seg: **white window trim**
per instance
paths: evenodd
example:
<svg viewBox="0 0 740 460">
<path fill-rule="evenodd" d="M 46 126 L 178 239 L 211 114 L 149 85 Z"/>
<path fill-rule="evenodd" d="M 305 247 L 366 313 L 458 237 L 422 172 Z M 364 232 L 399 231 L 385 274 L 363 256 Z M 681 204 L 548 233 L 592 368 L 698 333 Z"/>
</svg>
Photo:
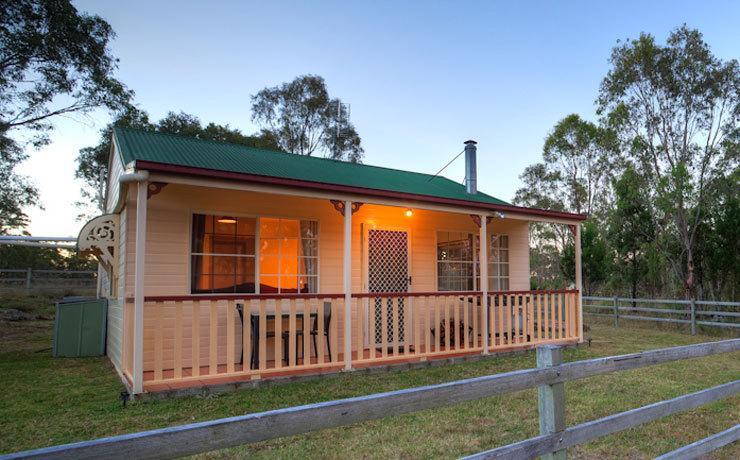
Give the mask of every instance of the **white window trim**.
<svg viewBox="0 0 740 460">
<path fill-rule="evenodd" d="M 434 241 L 434 254 L 435 262 L 434 266 L 435 276 L 435 284 L 437 292 L 451 292 L 441 290 L 439 282 L 440 278 L 439 269 L 439 262 L 450 262 L 467 263 L 467 261 L 442 261 L 438 258 L 439 236 L 439 232 L 467 234 L 472 236 L 473 246 L 473 260 L 469 261 L 473 269 L 473 286 L 475 291 L 478 276 L 477 259 L 477 246 L 475 237 L 476 233 L 471 231 L 463 230 L 436 229 L 434 233 L 435 236 Z"/>
<path fill-rule="evenodd" d="M 480 244 L 476 240 L 477 233 L 464 230 L 458 230 L 436 229 L 434 235 L 434 252 L 435 262 L 434 266 L 435 278 L 435 283 L 437 292 L 448 292 L 440 290 L 439 281 L 439 263 L 445 261 L 440 261 L 437 254 L 439 243 L 439 232 L 467 234 L 473 236 L 473 259 L 471 262 L 473 266 L 473 282 L 474 290 L 480 290 L 479 261 L 478 253 Z M 507 263 L 505 262 L 509 269 L 507 276 L 493 276 L 493 270 L 489 270 L 488 276 L 489 290 L 496 291 L 493 288 L 496 279 L 501 280 L 505 279 L 509 287 L 505 290 L 510 290 L 511 283 L 510 276 L 511 278 L 510 261 L 511 257 L 510 246 L 510 236 L 506 233 L 491 233 L 487 236 L 490 240 L 488 245 L 487 263 L 494 264 L 493 260 L 493 252 L 496 248 L 494 242 L 499 240 L 503 236 L 507 237 L 507 245 L 506 249 L 508 253 Z M 504 262 L 498 262 L 499 266 Z"/>
<path fill-rule="evenodd" d="M 507 245 L 505 249 L 507 252 L 507 262 L 498 262 L 499 267 L 498 276 L 493 275 L 494 270 L 489 270 L 488 276 L 489 280 L 489 288 L 493 291 L 502 290 L 500 289 L 494 289 L 495 280 L 506 280 L 508 288 L 505 290 L 510 290 L 511 283 L 510 279 L 511 275 L 510 264 L 511 257 L 510 248 L 510 238 L 508 234 L 504 233 L 499 234 L 495 233 L 490 233 L 491 241 L 489 241 L 489 253 L 490 258 L 486 259 L 493 265 L 497 264 L 493 260 L 494 250 L 502 250 L 501 246 L 497 247 L 495 243 L 499 241 L 501 237 L 507 237 Z M 500 268 L 502 264 L 506 264 L 508 269 L 506 276 L 502 276 Z"/>
<path fill-rule="evenodd" d="M 317 243 L 316 272 L 317 294 L 320 294 L 321 288 L 321 220 L 314 217 L 300 217 L 283 215 L 251 214 L 220 210 L 191 209 L 188 218 L 188 236 L 187 245 L 188 249 L 187 276 L 188 295 L 195 296 L 213 296 L 215 293 L 194 293 L 192 283 L 192 256 L 204 253 L 193 253 L 192 248 L 193 216 L 196 214 L 216 216 L 221 215 L 249 218 L 255 218 L 255 251 L 254 255 L 217 254 L 207 253 L 209 255 L 219 255 L 249 257 L 255 258 L 255 293 L 232 293 L 235 295 L 242 295 L 246 298 L 260 294 L 260 274 L 261 276 L 259 250 L 261 237 L 260 232 L 260 218 L 302 220 L 313 221 L 317 223 L 317 230 L 318 234 L 315 239 Z"/>
</svg>

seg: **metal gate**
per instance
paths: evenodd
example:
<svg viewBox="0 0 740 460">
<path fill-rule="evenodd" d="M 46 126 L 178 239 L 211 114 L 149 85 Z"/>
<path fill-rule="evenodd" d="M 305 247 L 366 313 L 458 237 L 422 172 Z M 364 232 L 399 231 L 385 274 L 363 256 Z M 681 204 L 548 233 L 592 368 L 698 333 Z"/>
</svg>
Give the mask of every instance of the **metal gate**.
<svg viewBox="0 0 740 460">
<path fill-rule="evenodd" d="M 408 232 L 403 230 L 387 230 L 369 229 L 368 234 L 368 292 L 389 293 L 408 293 L 409 281 Z M 380 298 L 373 298 L 371 308 L 375 308 L 375 338 L 374 342 L 376 346 L 386 346 L 393 341 L 393 314 L 394 302 L 386 297 L 386 303 Z M 405 299 L 401 296 L 396 304 L 398 308 L 398 339 L 400 345 L 405 339 L 404 322 Z M 381 332 L 383 307 L 387 312 L 387 337 L 388 343 L 382 344 Z"/>
</svg>

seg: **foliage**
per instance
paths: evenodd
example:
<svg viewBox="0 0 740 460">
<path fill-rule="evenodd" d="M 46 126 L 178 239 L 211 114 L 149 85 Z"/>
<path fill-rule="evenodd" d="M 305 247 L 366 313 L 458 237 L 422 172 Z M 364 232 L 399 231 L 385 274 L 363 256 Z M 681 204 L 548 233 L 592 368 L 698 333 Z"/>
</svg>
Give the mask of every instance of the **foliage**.
<svg viewBox="0 0 740 460">
<path fill-rule="evenodd" d="M 551 187 L 555 189 L 557 199 L 574 212 L 592 215 L 598 206 L 603 206 L 606 199 L 607 185 L 616 165 L 612 162 L 615 144 L 615 138 L 613 133 L 590 122 L 582 119 L 577 114 L 572 114 L 558 122 L 544 143 L 543 152 L 544 164 L 548 171 L 548 178 L 552 183 Z"/>
<path fill-rule="evenodd" d="M 170 112 L 162 119 L 155 123 L 151 122 L 147 113 L 135 107 L 130 107 L 100 132 L 100 139 L 97 145 L 81 149 L 77 157 L 78 167 L 76 173 L 76 177 L 82 180 L 84 184 L 81 194 L 86 199 L 78 203 L 79 207 L 89 211 L 89 203 L 95 203 L 97 213 L 104 211 L 105 182 L 100 179 L 107 176 L 108 160 L 112 146 L 112 131 L 114 126 L 142 129 L 203 139 L 244 145 L 260 148 L 277 149 L 278 145 L 269 134 L 264 132 L 254 136 L 245 135 L 239 130 L 226 125 L 220 125 L 212 122 L 205 125 L 195 116 L 182 112 L 178 113 Z M 88 217 L 84 214 L 80 217 Z"/>
<path fill-rule="evenodd" d="M 0 245 L 0 269 L 22 269 L 29 268 L 39 270 L 51 269 L 54 270 L 97 270 L 97 262 L 89 258 L 80 258 L 75 251 L 65 249 L 45 248 L 23 246 L 7 245 Z"/>
<path fill-rule="evenodd" d="M 727 172 L 727 167 L 738 162 L 736 144 L 732 141 L 740 129 L 740 66 L 736 60 L 724 62 L 714 56 L 698 31 L 684 25 L 671 33 L 665 46 L 660 46 L 650 34 L 643 34 L 614 48 L 611 58 L 612 67 L 602 82 L 598 101 L 598 112 L 617 130 L 625 146 L 625 154 L 636 162 L 655 205 L 654 225 L 657 230 L 671 233 L 671 238 L 680 242 L 680 252 L 665 254 L 677 274 L 682 278 L 688 296 L 695 296 L 694 258 L 699 224 L 706 210 L 708 197 L 706 186 Z"/>
<path fill-rule="evenodd" d="M 543 148 L 543 162 L 528 166 L 519 178 L 525 183 L 516 193 L 514 202 L 523 206 L 568 211 L 593 215 L 595 211 L 605 209 L 608 202 L 608 182 L 617 169 L 619 163 L 611 161 L 617 144 L 614 133 L 606 128 L 602 128 L 573 114 L 559 121 L 546 139 Z M 573 245 L 573 238 L 568 229 L 561 225 L 546 223 L 534 223 L 530 225 L 531 233 L 530 243 L 532 262 L 537 287 L 559 287 L 574 277 L 573 254 L 563 256 L 562 252 Z M 584 284 L 591 284 L 590 274 L 584 266 Z"/>
<path fill-rule="evenodd" d="M 52 119 L 56 116 L 87 112 L 100 106 L 116 110 L 127 104 L 132 94 L 126 87 L 113 77 L 118 63 L 107 48 L 114 34 L 109 24 L 99 17 L 79 13 L 68 0 L 14 0 L 0 5 L 0 177 L 4 185 L 0 198 L 0 232 L 24 225 L 27 219 L 21 208 L 38 203 L 38 195 L 28 180 L 17 175 L 14 170 L 15 165 L 26 158 L 23 149 L 26 142 L 38 147 L 48 142 Z"/>
<path fill-rule="evenodd" d="M 662 46 L 649 33 L 616 45 L 611 56 L 611 67 L 601 85 L 596 105 L 600 119 L 594 124 L 572 114 L 558 122 L 544 143 L 543 162 L 527 167 L 520 177 L 525 185 L 516 193 L 515 202 L 527 206 L 588 213 L 594 235 L 595 261 L 600 259 L 602 240 L 606 246 L 606 278 L 600 288 L 618 293 L 628 288 L 633 295 L 641 290 L 652 295 L 685 295 L 721 298 L 736 299 L 738 279 L 737 247 L 729 242 L 738 241 L 737 189 L 740 152 L 740 66 L 736 60 L 722 61 L 713 55 L 699 32 L 684 25 L 673 31 Z M 533 274 L 551 273 L 554 250 L 563 254 L 561 284 L 572 277 L 568 252 L 572 239 L 561 225 L 535 224 L 531 226 Z M 602 279 L 601 268 L 587 264 L 587 225 L 583 229 L 584 283 Z"/>
<path fill-rule="evenodd" d="M 13 168 L 25 158 L 21 148 L 8 138 L 0 135 L 0 184 L 3 184 L 0 188 L 0 234 L 6 234 L 9 230 L 27 225 L 28 218 L 23 209 L 27 206 L 38 204 L 38 192 L 31 182 L 27 178 L 16 173 Z"/>
<path fill-rule="evenodd" d="M 292 153 L 311 156 L 317 152 L 334 159 L 343 159 L 353 162 L 361 162 L 364 151 L 362 147 L 360 138 L 354 126 L 347 118 L 348 107 L 336 98 L 330 98 L 323 78 L 315 75 L 305 75 L 298 77 L 292 81 L 275 87 L 265 88 L 252 97 L 252 119 L 262 125 L 265 133 L 272 135 L 282 149 Z"/>
<path fill-rule="evenodd" d="M 640 279 L 646 275 L 647 267 L 647 249 L 654 240 L 655 236 L 655 230 L 653 226 L 649 203 L 644 182 L 633 166 L 629 165 L 618 179 L 614 181 L 615 202 L 608 217 L 607 226 L 607 234 L 609 243 L 613 249 L 616 266 L 614 275 L 619 277 L 631 287 L 631 297 L 637 297 L 637 289 Z"/>
<path fill-rule="evenodd" d="M 729 176 L 718 178 L 709 186 L 707 211 L 700 223 L 697 240 L 697 253 L 700 287 L 704 290 L 703 294 L 713 297 L 718 298 L 724 295 L 735 300 L 740 292 L 740 198 L 738 194 L 740 179 L 740 169 L 736 169 Z"/>
<path fill-rule="evenodd" d="M 611 270 L 611 262 L 608 246 L 595 221 L 587 220 L 582 225 L 581 243 L 582 249 L 582 256 L 583 290 L 585 295 L 592 295 L 598 287 L 602 286 Z M 561 265 L 563 274 L 566 280 L 575 281 L 575 246 L 571 241 L 563 250 Z"/>
</svg>

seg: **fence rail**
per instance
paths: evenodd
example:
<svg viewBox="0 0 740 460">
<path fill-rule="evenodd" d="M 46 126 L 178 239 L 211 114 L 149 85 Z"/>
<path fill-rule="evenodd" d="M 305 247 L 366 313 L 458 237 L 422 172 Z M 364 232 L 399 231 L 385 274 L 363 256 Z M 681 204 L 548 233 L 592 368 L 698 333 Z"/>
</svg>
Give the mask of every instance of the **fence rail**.
<svg viewBox="0 0 740 460">
<path fill-rule="evenodd" d="M 736 329 L 740 329 L 740 302 L 691 300 L 665 299 L 654 299 L 614 297 L 583 296 L 583 314 L 592 316 L 612 318 L 615 328 L 619 326 L 620 319 L 669 323 L 689 325 L 693 336 L 696 332 L 696 326 L 703 326 Z M 648 315 L 636 314 L 634 313 L 648 313 Z"/>
<path fill-rule="evenodd" d="M 740 338 L 567 363 L 549 362 L 540 356 L 563 351 L 558 347 L 547 345 L 538 349 L 538 368 L 528 369 L 433 385 L 288 408 L 124 435 L 16 453 L 0 457 L 0 459 L 33 458 L 173 458 L 313 431 L 429 409 L 448 406 L 472 400 L 514 392 L 529 388 L 540 387 L 540 418 L 562 417 L 560 429 L 535 438 L 501 448 L 513 452 L 537 452 L 547 453 L 631 427 L 641 423 L 738 393 L 740 389 L 740 379 L 729 383 L 566 429 L 564 425 L 564 406 L 554 407 L 555 411 L 541 410 L 553 404 L 543 404 L 543 398 L 549 398 L 547 389 L 562 386 L 564 382 L 619 371 L 740 350 Z M 495 450 L 478 454 L 486 457 L 498 455 Z M 564 397 L 559 403 L 555 397 L 554 405 L 564 404 Z"/>
<path fill-rule="evenodd" d="M 24 294 L 29 295 L 36 293 L 50 294 L 70 292 L 94 294 L 97 284 L 97 272 L 93 270 L 39 270 L 28 268 L 22 269 L 0 269 L 0 293 Z"/>
</svg>

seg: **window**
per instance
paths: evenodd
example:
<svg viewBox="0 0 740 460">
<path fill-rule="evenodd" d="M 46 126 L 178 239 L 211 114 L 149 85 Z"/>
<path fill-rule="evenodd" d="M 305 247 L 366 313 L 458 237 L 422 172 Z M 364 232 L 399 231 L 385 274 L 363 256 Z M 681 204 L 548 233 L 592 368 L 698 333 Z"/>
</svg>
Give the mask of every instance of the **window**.
<svg viewBox="0 0 740 460">
<path fill-rule="evenodd" d="M 479 261 L 478 257 L 479 237 L 471 233 L 439 231 L 437 235 L 437 261 L 438 291 L 479 290 Z M 488 289 L 492 291 L 504 291 L 509 289 L 509 258 L 508 235 L 491 235 L 488 258 Z"/>
<path fill-rule="evenodd" d="M 498 291 L 504 291 L 509 290 L 509 256 L 508 235 L 491 235 L 490 251 L 488 259 L 489 264 L 488 268 L 489 290 Z"/>
<path fill-rule="evenodd" d="M 462 291 L 474 289 L 475 269 L 475 252 L 473 235 L 469 233 L 438 231 L 437 236 L 437 263 L 438 291 Z"/>
<path fill-rule="evenodd" d="M 318 260 L 318 223 L 313 221 L 267 218 L 260 218 L 260 240 L 259 249 L 260 293 L 317 293 L 318 280 L 317 276 Z"/>
<path fill-rule="evenodd" d="M 192 226 L 191 259 L 191 293 L 314 293 L 318 291 L 318 223 L 314 221 L 194 214 Z"/>
<path fill-rule="evenodd" d="M 191 265 L 191 293 L 255 293 L 255 239 L 256 219 L 250 218 L 194 214 L 192 222 Z"/>
</svg>

